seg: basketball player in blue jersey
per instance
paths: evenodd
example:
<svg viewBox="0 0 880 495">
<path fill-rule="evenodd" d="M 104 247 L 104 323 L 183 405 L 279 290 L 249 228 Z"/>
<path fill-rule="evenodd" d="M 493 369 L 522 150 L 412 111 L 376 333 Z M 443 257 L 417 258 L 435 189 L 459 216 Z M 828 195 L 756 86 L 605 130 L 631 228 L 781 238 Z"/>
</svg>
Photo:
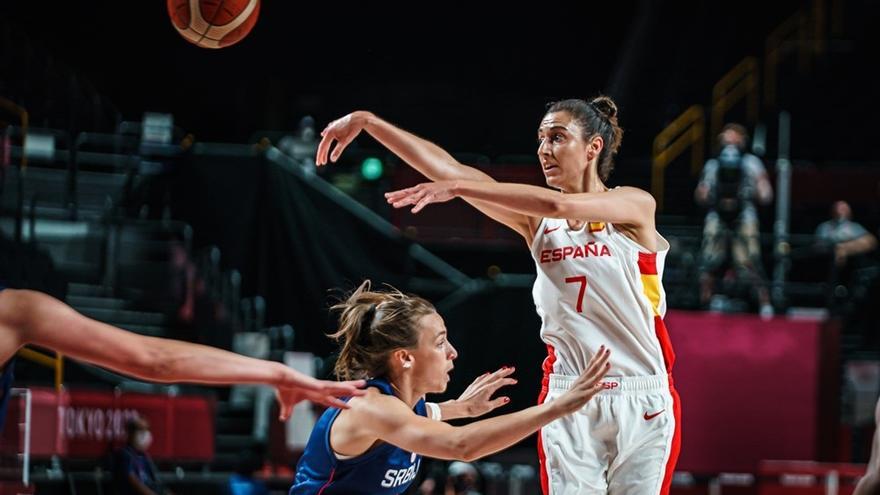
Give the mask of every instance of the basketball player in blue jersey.
<svg viewBox="0 0 880 495">
<path fill-rule="evenodd" d="M 298 466 L 290 495 L 386 495 L 403 493 L 415 479 L 422 456 L 470 461 L 509 447 L 555 419 L 579 410 L 600 390 L 602 378 L 607 370 L 609 353 L 603 349 L 595 355 L 583 373 L 569 384 L 569 389 L 555 400 L 513 413 L 454 427 L 441 420 L 483 413 L 506 402 L 505 398 L 495 399 L 480 411 L 463 412 L 455 401 L 438 404 L 424 402 L 424 394 L 444 392 L 457 353 L 449 341 L 443 320 L 432 305 L 424 299 L 395 291 L 381 292 L 371 291 L 368 280 L 334 309 L 341 312 L 339 330 L 332 336 L 342 344 L 335 372 L 342 379 L 368 378 L 366 394 L 348 400 L 349 409 L 330 408 L 318 419 Z M 477 379 L 471 387 L 483 386 L 490 396 L 501 385 L 514 382 L 508 376 L 511 370 L 501 370 Z"/>
<path fill-rule="evenodd" d="M 251 358 L 208 346 L 173 340 L 138 335 L 85 317 L 57 299 L 37 291 L 6 289 L 0 286 L 0 392 L 0 430 L 5 418 L 13 372 L 13 355 L 26 343 L 53 350 L 73 358 L 141 379 L 162 383 L 183 382 L 203 384 L 263 384 L 275 387 L 281 419 L 287 419 L 296 403 L 307 400 L 329 406 L 348 407 L 337 398 L 362 395 L 364 382 L 359 380 L 344 382 L 322 381 L 302 374 L 279 363 Z"/>
<path fill-rule="evenodd" d="M 604 390 L 581 411 L 544 426 L 538 436 L 541 484 L 545 495 L 595 493 L 668 494 L 680 446 L 680 402 L 671 377 L 675 357 L 664 321 L 666 299 L 661 280 L 669 244 L 655 229 L 655 200 L 648 192 L 632 187 L 606 186 L 622 136 L 615 103 L 604 95 L 588 100 L 572 99 L 551 103 L 537 129 L 537 159 L 549 188 L 497 182 L 480 170 L 461 163 L 437 145 L 399 128 L 368 112 L 355 112 L 333 122 L 324 129 L 315 160 L 319 166 L 338 159 L 345 147 L 363 130 L 433 182 L 386 194 L 389 203 L 396 207 L 411 207 L 414 214 L 429 204 L 460 197 L 491 218 L 513 229 L 523 238 L 535 261 L 537 275 L 532 294 L 542 323 L 540 335 L 548 350 L 539 402 L 556 401 L 587 368 L 591 358 L 599 354 L 600 343 L 615 352 Z M 477 118 L 493 118 L 491 111 L 480 111 Z"/>
</svg>

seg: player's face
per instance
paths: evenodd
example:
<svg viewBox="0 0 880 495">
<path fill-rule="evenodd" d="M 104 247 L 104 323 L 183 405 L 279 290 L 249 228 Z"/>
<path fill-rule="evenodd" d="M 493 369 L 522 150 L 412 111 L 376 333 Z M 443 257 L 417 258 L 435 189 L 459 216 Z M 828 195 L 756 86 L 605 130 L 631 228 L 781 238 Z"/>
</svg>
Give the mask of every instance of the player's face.
<svg viewBox="0 0 880 495">
<path fill-rule="evenodd" d="M 449 374 L 453 368 L 453 360 L 457 358 L 457 352 L 447 338 L 447 331 L 442 318 L 436 313 L 432 313 L 421 318 L 419 325 L 421 331 L 417 348 L 413 353 L 414 360 L 413 371 L 415 381 L 424 392 L 438 393 L 445 391 L 450 379 Z"/>
<path fill-rule="evenodd" d="M 553 112 L 545 115 L 541 122 L 537 132 L 537 140 L 538 146 L 537 153 L 547 184 L 554 188 L 570 192 L 577 192 L 581 189 L 588 164 L 587 143 L 583 140 L 581 127 L 568 112 Z"/>
</svg>

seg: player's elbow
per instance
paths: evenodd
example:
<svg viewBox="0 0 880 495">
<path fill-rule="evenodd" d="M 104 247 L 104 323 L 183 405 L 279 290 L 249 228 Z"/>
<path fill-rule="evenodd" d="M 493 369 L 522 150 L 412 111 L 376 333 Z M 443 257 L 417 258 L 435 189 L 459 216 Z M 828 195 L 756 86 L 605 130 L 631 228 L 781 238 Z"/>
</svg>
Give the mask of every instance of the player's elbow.
<svg viewBox="0 0 880 495">
<path fill-rule="evenodd" d="M 28 297 L 23 297 L 24 291 L 8 289 L 0 291 L 0 328 L 5 333 L 12 336 L 12 342 L 15 349 L 24 344 L 29 342 L 29 336 L 24 324 L 27 320 L 27 315 L 32 313 L 29 307 L 30 302 Z"/>
<path fill-rule="evenodd" d="M 467 435 L 462 432 L 457 432 L 452 442 L 450 459 L 452 459 L 466 462 L 470 462 L 482 457 L 480 450 L 480 445 L 475 439 L 473 435 Z"/>
<path fill-rule="evenodd" d="M 457 456 L 456 459 L 464 462 L 472 462 L 477 460 L 485 456 L 487 454 L 482 450 L 482 446 L 475 443 L 476 442 L 471 442 L 471 445 L 463 446 L 460 451 L 460 455 Z"/>
<path fill-rule="evenodd" d="M 41 318 L 41 313 L 45 311 L 47 307 L 46 302 L 50 300 L 49 296 L 32 290 L 14 289 L 0 290 L 0 326 L 14 333 L 22 344 L 29 343 L 39 343 L 40 338 L 37 324 Z"/>
<path fill-rule="evenodd" d="M 0 325 L 13 329 L 18 329 L 20 326 L 20 320 L 23 315 L 29 312 L 27 308 L 28 299 L 22 296 L 23 291 L 11 289 L 0 291 Z"/>
<path fill-rule="evenodd" d="M 483 456 L 479 454 L 474 449 L 470 449 L 465 451 L 459 456 L 457 456 L 457 460 L 464 462 L 472 462 L 477 460 Z"/>
</svg>

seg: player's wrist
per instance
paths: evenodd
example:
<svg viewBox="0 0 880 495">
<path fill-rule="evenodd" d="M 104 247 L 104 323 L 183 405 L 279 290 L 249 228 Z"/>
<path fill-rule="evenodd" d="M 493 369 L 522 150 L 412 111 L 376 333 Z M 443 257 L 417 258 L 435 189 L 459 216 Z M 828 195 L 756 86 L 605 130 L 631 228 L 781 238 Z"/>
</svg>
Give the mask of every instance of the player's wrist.
<svg viewBox="0 0 880 495">
<path fill-rule="evenodd" d="M 271 362 L 270 365 L 273 376 L 272 385 L 277 387 L 288 388 L 298 386 L 300 379 L 296 371 L 282 363 L 278 362 Z"/>
<path fill-rule="evenodd" d="M 361 127 L 365 129 L 370 125 L 375 123 L 376 117 L 374 114 L 368 111 L 362 111 L 357 111 L 353 114 L 356 121 Z"/>
<path fill-rule="evenodd" d="M 456 179 L 452 181 L 450 189 L 451 194 L 455 197 L 460 197 L 464 191 L 464 186 L 461 180 Z"/>
<path fill-rule="evenodd" d="M 471 417 L 475 416 L 471 413 L 470 409 L 466 403 L 457 399 L 452 399 L 438 404 L 442 412 L 442 418 L 445 420 L 463 418 Z"/>
<path fill-rule="evenodd" d="M 547 413 L 553 420 L 566 415 L 573 411 L 567 406 L 567 402 L 564 396 L 556 400 L 550 401 L 543 404 L 546 408 Z"/>
</svg>

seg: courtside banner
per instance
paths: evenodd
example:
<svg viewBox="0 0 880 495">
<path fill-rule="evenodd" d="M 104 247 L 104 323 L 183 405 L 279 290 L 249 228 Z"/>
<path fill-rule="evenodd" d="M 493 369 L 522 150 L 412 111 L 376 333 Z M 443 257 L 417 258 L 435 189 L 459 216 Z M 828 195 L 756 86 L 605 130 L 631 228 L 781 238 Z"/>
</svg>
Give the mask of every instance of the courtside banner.
<svg viewBox="0 0 880 495">
<path fill-rule="evenodd" d="M 74 389 L 57 392 L 50 388 L 34 387 L 31 416 L 31 452 L 34 457 L 45 457 L 59 455 L 69 458 L 94 458 L 106 455 L 112 449 L 125 443 L 125 422 L 134 417 L 144 417 L 149 423 L 154 441 L 148 451 L 154 460 L 169 459 L 208 461 L 214 457 L 214 399 L 209 397 L 180 395 L 176 396 Z M 23 401 L 19 399 L 11 403 L 2 438 L 4 451 L 23 445 L 23 432 L 24 412 Z"/>
<path fill-rule="evenodd" d="M 838 407 L 839 399 L 826 383 L 836 384 L 836 330 L 820 321 L 800 321 L 777 317 L 770 321 L 763 321 L 756 315 L 725 315 L 702 312 L 668 311 L 665 320 L 677 356 L 673 372 L 675 384 L 682 401 L 682 444 L 677 470 L 698 473 L 737 472 L 756 472 L 760 461 L 765 459 L 820 460 L 828 453 L 822 451 L 838 428 L 836 418 L 825 409 Z M 834 400 L 823 400 L 825 392 Z"/>
</svg>

